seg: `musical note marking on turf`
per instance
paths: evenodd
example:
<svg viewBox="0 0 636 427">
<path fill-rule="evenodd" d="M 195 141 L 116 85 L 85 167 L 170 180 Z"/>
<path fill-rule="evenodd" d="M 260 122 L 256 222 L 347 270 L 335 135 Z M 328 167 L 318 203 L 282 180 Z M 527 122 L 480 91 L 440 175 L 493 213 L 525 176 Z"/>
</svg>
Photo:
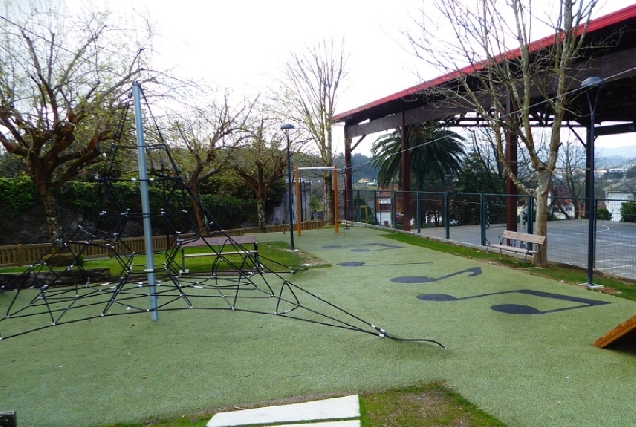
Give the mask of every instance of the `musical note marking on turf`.
<svg viewBox="0 0 636 427">
<path fill-rule="evenodd" d="M 610 302 L 603 301 L 552 293 L 527 289 L 504 291 L 500 292 L 481 294 L 458 298 L 447 294 L 421 294 L 416 297 L 422 301 L 443 302 L 459 301 L 471 299 L 487 297 L 496 295 L 515 294 L 530 295 L 542 298 L 546 298 L 574 303 L 578 303 L 580 305 L 564 307 L 548 310 L 540 310 L 532 306 L 520 304 L 500 304 L 491 306 L 491 310 L 507 314 L 517 314 L 540 315 L 570 310 L 610 304 Z"/>
<path fill-rule="evenodd" d="M 391 281 L 399 283 L 429 283 L 441 281 L 448 278 L 466 273 L 471 273 L 466 276 L 471 277 L 477 276 L 482 274 L 482 271 L 480 267 L 475 267 L 466 269 L 437 278 L 435 278 L 424 276 L 401 276 L 391 279 Z"/>
</svg>

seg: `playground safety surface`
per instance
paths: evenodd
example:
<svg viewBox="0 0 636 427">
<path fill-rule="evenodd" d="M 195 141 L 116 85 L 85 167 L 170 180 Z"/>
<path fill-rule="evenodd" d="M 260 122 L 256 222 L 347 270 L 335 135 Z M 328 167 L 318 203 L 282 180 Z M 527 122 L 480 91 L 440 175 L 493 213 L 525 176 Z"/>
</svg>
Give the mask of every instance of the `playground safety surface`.
<svg viewBox="0 0 636 427">
<path fill-rule="evenodd" d="M 157 323 L 145 315 L 121 316 L 56 327 L 0 342 L 0 411 L 15 410 L 24 426 L 91 426 L 172 417 L 232 405 L 251 405 L 272 400 L 322 395 L 346 395 L 366 390 L 380 390 L 437 380 L 443 381 L 470 401 L 511 426 L 628 426 L 636 418 L 635 351 L 599 349 L 591 343 L 636 313 L 636 303 L 489 263 L 484 259 L 466 259 L 388 240 L 381 231 L 359 227 L 341 228 L 337 235 L 332 229 L 306 231 L 295 237 L 295 245 L 332 265 L 289 275 L 289 281 L 396 336 L 407 339 L 429 338 L 441 342 L 447 349 L 417 341 L 396 341 L 367 334 L 269 315 L 200 310 L 164 312 Z M 289 239 L 289 234 L 276 233 L 257 235 L 259 245 Z"/>
</svg>

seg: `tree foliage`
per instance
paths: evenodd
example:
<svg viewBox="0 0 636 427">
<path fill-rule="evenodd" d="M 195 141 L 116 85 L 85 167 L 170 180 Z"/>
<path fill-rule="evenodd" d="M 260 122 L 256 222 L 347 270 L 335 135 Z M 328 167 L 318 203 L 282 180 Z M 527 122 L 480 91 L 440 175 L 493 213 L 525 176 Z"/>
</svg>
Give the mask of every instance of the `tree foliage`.
<svg viewBox="0 0 636 427">
<path fill-rule="evenodd" d="M 478 193 L 501 194 L 505 192 L 504 178 L 485 162 L 478 152 L 472 150 L 464 159 L 461 170 L 458 175 L 455 191 L 461 193 Z"/>
<path fill-rule="evenodd" d="M 287 170 L 287 155 L 282 135 L 274 130 L 275 121 L 268 118 L 262 117 L 253 121 L 250 134 L 245 145 L 235 152 L 233 156 L 228 159 L 231 168 L 244 182 L 252 191 L 257 201 L 257 221 L 259 227 L 264 228 L 266 224 L 266 204 L 277 183 L 281 181 Z"/>
<path fill-rule="evenodd" d="M 636 222 L 636 202 L 630 202 L 625 202 L 621 204 L 621 222 Z"/>
<path fill-rule="evenodd" d="M 182 110 L 171 119 L 171 127 L 173 138 L 177 146 L 186 148 L 185 156 L 180 156 L 180 169 L 195 198 L 200 198 L 199 183 L 222 171 L 223 166 L 227 164 L 228 160 L 233 154 L 233 150 L 247 134 L 248 130 L 246 124 L 249 119 L 254 102 L 245 101 L 233 106 L 230 100 L 230 93 L 226 91 L 220 95 L 211 94 L 207 104 Z M 193 200 L 193 208 L 200 229 L 205 230 L 203 214 L 198 203 Z"/>
<path fill-rule="evenodd" d="M 100 144 L 117 138 L 123 110 L 128 109 L 132 81 L 150 76 L 143 49 L 150 40 L 151 34 L 122 29 L 110 14 L 96 11 L 76 14 L 53 2 L 32 3 L 29 8 L 23 9 L 5 0 L 6 16 L 0 17 L 0 61 L 0 142 L 8 154 L 26 158 L 29 175 L 36 185 L 45 207 L 51 240 L 58 238 L 58 226 L 55 214 L 55 196 L 66 182 L 72 179 L 84 168 L 100 160 Z"/>
<path fill-rule="evenodd" d="M 429 127 L 422 125 L 416 125 L 411 128 L 408 137 L 409 154 L 411 173 L 416 184 L 416 190 L 424 190 L 425 184 L 437 181 L 443 182 L 448 174 L 455 174 L 460 171 L 464 152 L 463 142 L 464 138 L 452 131 L 436 127 Z M 375 141 L 372 148 L 374 166 L 378 168 L 378 183 L 387 185 L 400 179 L 402 158 L 400 154 L 402 149 L 401 135 L 399 129 L 389 134 L 382 136 Z"/>
</svg>

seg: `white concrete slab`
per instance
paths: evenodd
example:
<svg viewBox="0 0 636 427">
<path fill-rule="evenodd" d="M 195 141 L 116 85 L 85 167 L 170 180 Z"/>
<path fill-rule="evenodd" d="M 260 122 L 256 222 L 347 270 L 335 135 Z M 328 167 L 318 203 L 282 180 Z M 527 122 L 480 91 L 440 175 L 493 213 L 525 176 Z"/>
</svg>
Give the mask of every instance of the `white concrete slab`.
<svg viewBox="0 0 636 427">
<path fill-rule="evenodd" d="M 308 421 L 356 418 L 360 418 L 359 400 L 357 395 L 352 395 L 339 398 L 333 398 L 316 401 L 242 410 L 215 414 L 212 419 L 208 422 L 207 427 L 228 427 L 245 425 Z"/>
</svg>

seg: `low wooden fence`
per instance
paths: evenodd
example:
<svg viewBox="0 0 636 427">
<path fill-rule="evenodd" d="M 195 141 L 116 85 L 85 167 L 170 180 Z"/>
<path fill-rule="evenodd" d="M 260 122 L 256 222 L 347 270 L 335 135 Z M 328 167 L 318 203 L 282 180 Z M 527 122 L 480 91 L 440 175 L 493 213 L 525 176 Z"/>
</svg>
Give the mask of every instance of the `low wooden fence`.
<svg viewBox="0 0 636 427">
<path fill-rule="evenodd" d="M 110 256 L 113 252 L 124 253 L 130 252 L 139 253 L 145 253 L 145 247 L 144 236 L 136 237 L 122 238 L 117 247 L 111 250 L 111 242 L 103 240 L 94 240 L 87 246 L 80 243 L 70 245 L 72 251 L 76 253 L 82 251 L 84 258 L 92 258 Z M 49 243 L 41 244 L 8 245 L 0 246 L 0 267 L 18 266 L 34 264 L 49 252 L 53 246 Z M 173 239 L 166 236 L 153 236 L 153 247 L 156 252 L 165 251 L 173 245 Z M 231 236 L 259 233 L 264 232 L 260 227 L 225 230 L 225 233 Z M 327 221 L 302 222 L 302 230 L 318 229 L 327 225 Z M 265 226 L 265 233 L 289 231 L 289 225 L 284 225 Z"/>
</svg>

